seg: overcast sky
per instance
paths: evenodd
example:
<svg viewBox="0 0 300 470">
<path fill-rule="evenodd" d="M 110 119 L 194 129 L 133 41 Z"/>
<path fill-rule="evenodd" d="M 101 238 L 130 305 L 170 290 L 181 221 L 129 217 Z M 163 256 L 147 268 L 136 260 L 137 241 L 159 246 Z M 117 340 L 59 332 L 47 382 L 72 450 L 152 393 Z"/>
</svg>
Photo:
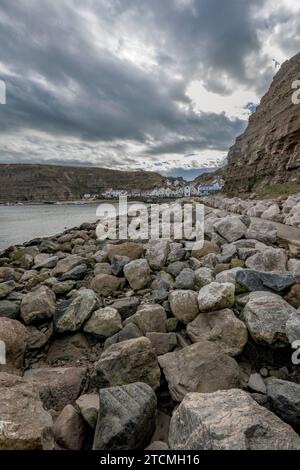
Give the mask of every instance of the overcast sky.
<svg viewBox="0 0 300 470">
<path fill-rule="evenodd" d="M 202 167 L 210 168 L 222 163 L 229 147 L 246 126 L 250 103 L 258 103 L 261 96 L 267 90 L 276 71 L 274 59 L 281 63 L 300 51 L 300 2 L 296 0 L 13 0 L 0 0 L 0 79 L 5 81 L 7 89 L 7 105 L 0 105 L 0 162 L 73 164 L 78 165 L 93 165 L 119 169 L 145 169 L 171 175 L 182 175 L 187 178 L 196 177 Z"/>
</svg>

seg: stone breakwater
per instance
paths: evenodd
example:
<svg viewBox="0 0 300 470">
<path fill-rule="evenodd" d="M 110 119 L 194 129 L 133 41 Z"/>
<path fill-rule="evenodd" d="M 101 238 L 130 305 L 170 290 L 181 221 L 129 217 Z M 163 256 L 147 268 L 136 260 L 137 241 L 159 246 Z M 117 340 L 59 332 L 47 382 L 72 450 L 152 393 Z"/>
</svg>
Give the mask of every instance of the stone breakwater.
<svg viewBox="0 0 300 470">
<path fill-rule="evenodd" d="M 202 248 L 194 250 L 192 240 L 170 241 L 165 240 L 101 242 L 96 239 L 94 224 L 86 224 L 51 238 L 33 240 L 21 246 L 12 247 L 0 254 L 0 340 L 6 347 L 6 363 L 0 366 L 0 449 L 146 449 L 300 449 L 300 366 L 292 359 L 294 342 L 300 339 L 300 259 L 278 245 L 276 229 L 263 221 L 253 221 L 245 215 L 231 215 L 221 210 L 206 207 L 205 224 L 205 241 Z"/>
<path fill-rule="evenodd" d="M 236 197 L 232 198 L 221 196 L 209 196 L 201 199 L 203 203 L 215 208 L 222 209 L 232 212 L 245 215 L 252 217 L 256 217 L 275 222 L 284 224 L 295 227 L 300 227 L 300 194 L 296 194 L 285 199 L 282 198 L 266 200 L 247 200 Z"/>
</svg>

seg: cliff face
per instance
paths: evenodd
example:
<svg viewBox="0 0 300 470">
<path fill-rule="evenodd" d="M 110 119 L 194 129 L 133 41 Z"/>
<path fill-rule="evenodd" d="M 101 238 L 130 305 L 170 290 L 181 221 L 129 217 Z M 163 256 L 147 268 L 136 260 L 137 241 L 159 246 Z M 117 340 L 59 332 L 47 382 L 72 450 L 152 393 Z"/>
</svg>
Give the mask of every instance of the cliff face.
<svg viewBox="0 0 300 470">
<path fill-rule="evenodd" d="M 300 105 L 292 104 L 292 97 L 293 93 L 292 84 L 295 80 L 300 80 L 300 52 L 295 57 L 284 63 L 275 77 L 269 90 L 263 98 L 255 113 L 250 117 L 248 126 L 245 132 L 238 138 L 228 154 L 228 164 L 225 175 L 226 180 L 225 191 L 230 194 L 254 191 L 270 185 L 285 183 L 300 183 Z"/>
<path fill-rule="evenodd" d="M 58 201 L 75 200 L 81 197 L 86 193 L 100 193 L 105 190 L 110 188 L 121 189 L 152 189 L 154 186 L 163 184 L 164 178 L 157 173 L 147 172 L 126 172 L 97 168 L 88 168 L 42 165 L 33 165 L 3 164 L 0 167 L 0 202 L 23 201 Z"/>
</svg>

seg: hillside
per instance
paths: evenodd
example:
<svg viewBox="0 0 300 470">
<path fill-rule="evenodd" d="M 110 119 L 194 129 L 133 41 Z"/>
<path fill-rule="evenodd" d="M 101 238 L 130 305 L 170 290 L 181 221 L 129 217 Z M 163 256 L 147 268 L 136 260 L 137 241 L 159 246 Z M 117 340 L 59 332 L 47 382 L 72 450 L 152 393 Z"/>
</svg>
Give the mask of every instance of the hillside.
<svg viewBox="0 0 300 470">
<path fill-rule="evenodd" d="M 134 172 L 125 172 L 121 171 L 90 167 L 89 168 L 45 165 L 0 164 L 0 202 L 25 201 L 58 201 L 75 200 L 81 197 L 86 193 L 100 193 L 105 190 L 111 188 L 134 189 L 150 189 L 158 185 L 163 184 L 165 178 L 156 173 L 140 171 Z"/>
<path fill-rule="evenodd" d="M 224 177 L 225 167 L 220 167 L 222 168 L 218 168 L 216 171 L 204 173 L 198 176 L 193 182 L 195 184 L 209 184 L 213 183 L 216 179 L 222 178 Z"/>
<path fill-rule="evenodd" d="M 274 78 L 270 89 L 262 99 L 255 113 L 250 117 L 247 129 L 237 140 L 229 152 L 226 173 L 225 191 L 229 194 L 235 195 L 244 192 L 272 190 L 280 192 L 280 187 L 284 188 L 288 185 L 293 185 L 296 191 L 300 189 L 300 105 L 293 104 L 292 99 L 293 92 L 292 83 L 300 78 L 300 52 L 290 60 L 285 62 Z"/>
</svg>

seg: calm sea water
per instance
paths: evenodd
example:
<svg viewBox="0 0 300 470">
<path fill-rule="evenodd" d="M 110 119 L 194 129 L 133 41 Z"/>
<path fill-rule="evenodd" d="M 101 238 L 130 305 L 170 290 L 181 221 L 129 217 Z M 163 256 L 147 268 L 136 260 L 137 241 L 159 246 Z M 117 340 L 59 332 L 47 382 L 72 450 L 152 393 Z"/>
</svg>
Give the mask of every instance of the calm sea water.
<svg viewBox="0 0 300 470">
<path fill-rule="evenodd" d="M 14 244 L 21 244 L 34 238 L 54 235 L 62 232 L 66 229 L 78 226 L 84 222 L 94 222 L 97 220 L 96 213 L 97 205 L 47 205 L 25 206 L 0 206 L 0 251 Z"/>
</svg>

